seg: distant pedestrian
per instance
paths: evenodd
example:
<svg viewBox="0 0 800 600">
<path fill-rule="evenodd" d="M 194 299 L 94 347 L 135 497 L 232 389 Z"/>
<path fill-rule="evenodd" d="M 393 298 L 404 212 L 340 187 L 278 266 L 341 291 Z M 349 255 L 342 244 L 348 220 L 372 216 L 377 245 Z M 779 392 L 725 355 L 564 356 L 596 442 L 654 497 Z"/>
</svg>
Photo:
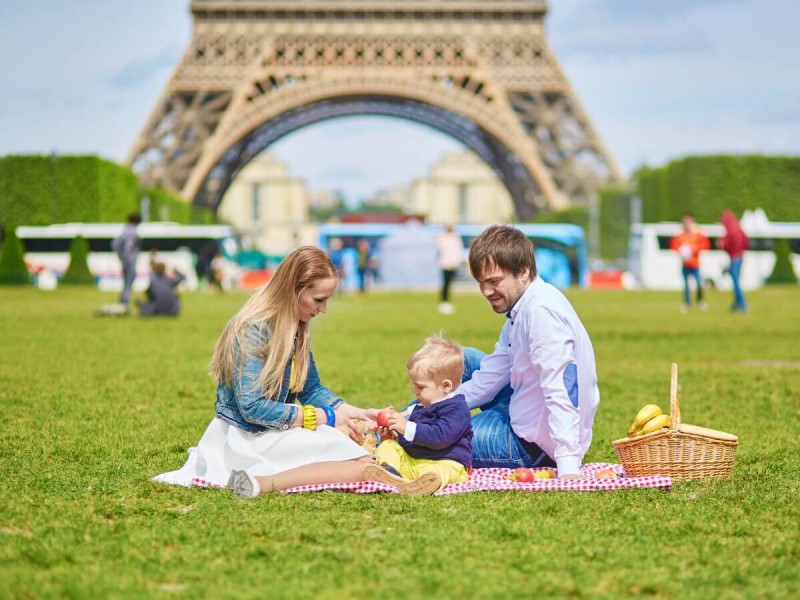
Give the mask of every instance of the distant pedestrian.
<svg viewBox="0 0 800 600">
<path fill-rule="evenodd" d="M 328 248 L 328 255 L 336 271 L 340 281 L 340 284 L 337 290 L 342 291 L 342 287 L 341 282 L 345 281 L 346 275 L 346 271 L 344 261 L 344 256 L 345 258 L 343 243 L 341 238 L 336 237 L 329 239 Z"/>
<path fill-rule="evenodd" d="M 732 280 L 734 298 L 730 311 L 735 312 L 747 312 L 747 305 L 741 287 L 740 278 L 743 255 L 749 244 L 749 238 L 742 229 L 734 213 L 728 209 L 722 212 L 720 220 L 726 231 L 725 236 L 717 241 L 717 247 L 727 252 L 730 258 L 730 262 L 728 270 Z"/>
<path fill-rule="evenodd" d="M 126 307 L 129 303 L 131 290 L 136 276 L 136 263 L 138 254 L 141 248 L 142 243 L 137 231 L 137 227 L 141 221 L 140 214 L 133 213 L 128 216 L 126 224 L 121 235 L 113 240 L 111 245 L 113 250 L 118 256 L 122 264 L 123 287 L 119 302 Z"/>
<path fill-rule="evenodd" d="M 436 241 L 438 253 L 438 262 L 442 275 L 442 284 L 439 311 L 445 314 L 450 314 L 454 312 L 454 307 L 449 301 L 449 293 L 451 284 L 456 275 L 458 270 L 464 262 L 465 258 L 464 246 L 461 237 L 455 233 L 452 225 L 447 225 L 444 232 L 437 236 Z"/>
<path fill-rule="evenodd" d="M 710 243 L 707 237 L 697 226 L 693 215 L 687 214 L 682 217 L 682 232 L 671 239 L 670 248 L 678 253 L 682 260 L 682 272 L 684 283 L 684 289 L 682 311 L 687 312 L 691 309 L 690 278 L 694 279 L 696 283 L 696 295 L 698 310 L 705 311 L 707 307 L 704 301 L 702 280 L 699 272 L 700 258 L 700 253 L 710 248 Z"/>
<path fill-rule="evenodd" d="M 361 238 L 357 243 L 357 268 L 359 291 L 361 295 L 366 294 L 368 277 L 374 275 L 377 265 L 371 245 L 367 239 Z"/>
<path fill-rule="evenodd" d="M 224 292 L 225 274 L 225 262 L 219 245 L 216 241 L 212 240 L 199 249 L 197 253 L 197 259 L 195 267 L 198 283 L 198 290 L 215 288 L 220 292 Z"/>
<path fill-rule="evenodd" d="M 151 261 L 151 269 L 150 282 L 146 293 L 148 298 L 146 302 L 138 302 L 141 317 L 158 316 L 177 316 L 180 309 L 179 297 L 174 289 L 186 278 L 181 274 L 176 272 L 172 275 L 168 275 L 164 264 L 156 261 Z"/>
</svg>

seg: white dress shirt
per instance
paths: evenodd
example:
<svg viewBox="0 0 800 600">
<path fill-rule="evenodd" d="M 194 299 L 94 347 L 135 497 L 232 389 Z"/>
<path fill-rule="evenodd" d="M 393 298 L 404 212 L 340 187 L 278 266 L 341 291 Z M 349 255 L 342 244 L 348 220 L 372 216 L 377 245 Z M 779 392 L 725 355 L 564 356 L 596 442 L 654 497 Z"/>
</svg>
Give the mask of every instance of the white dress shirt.
<svg viewBox="0 0 800 600">
<path fill-rule="evenodd" d="M 593 348 L 587 333 L 571 304 L 558 289 L 537 277 L 509 313 L 493 353 L 484 357 L 471 379 L 460 386 L 455 392 L 464 395 L 471 410 L 492 400 L 501 389 L 509 383 L 513 389 L 509 409 L 511 427 L 519 437 L 536 444 L 556 461 L 559 475 L 580 473 L 581 463 L 591 443 L 593 421 L 600 400 Z"/>
</svg>

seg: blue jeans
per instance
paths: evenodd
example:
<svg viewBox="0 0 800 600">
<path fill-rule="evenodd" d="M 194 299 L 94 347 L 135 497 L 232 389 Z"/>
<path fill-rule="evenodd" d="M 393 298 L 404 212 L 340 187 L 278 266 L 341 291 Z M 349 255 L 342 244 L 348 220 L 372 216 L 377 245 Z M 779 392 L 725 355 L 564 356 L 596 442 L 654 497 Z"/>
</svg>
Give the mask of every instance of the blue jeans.
<svg viewBox="0 0 800 600">
<path fill-rule="evenodd" d="M 556 467 L 555 462 L 536 445 L 529 442 L 523 442 L 513 431 L 510 424 L 509 405 L 513 389 L 507 384 L 495 397 L 492 401 L 482 406 L 480 412 L 472 417 L 472 424 L 474 435 L 472 442 L 473 468 L 499 467 L 505 468 L 530 467 Z M 473 372 L 479 369 L 480 361 L 486 354 L 474 348 L 464 347 L 465 368 L 462 383 L 471 379 Z M 528 445 L 528 452 L 523 446 Z"/>
<path fill-rule="evenodd" d="M 732 258 L 730 262 L 729 272 L 733 283 L 734 301 L 733 310 L 746 310 L 746 304 L 740 284 L 740 276 L 742 264 L 742 256 L 734 259 Z"/>
<path fill-rule="evenodd" d="M 127 261 L 122 261 L 123 289 L 119 300 L 120 304 L 128 304 L 134 281 L 136 277 L 136 261 L 134 257 L 133 262 Z"/>
<path fill-rule="evenodd" d="M 699 268 L 690 268 L 684 266 L 682 271 L 684 283 L 684 304 L 688 306 L 691 305 L 689 281 L 690 277 L 695 279 L 696 285 L 697 302 L 700 303 L 703 301 L 703 289 L 700 275 Z"/>
</svg>

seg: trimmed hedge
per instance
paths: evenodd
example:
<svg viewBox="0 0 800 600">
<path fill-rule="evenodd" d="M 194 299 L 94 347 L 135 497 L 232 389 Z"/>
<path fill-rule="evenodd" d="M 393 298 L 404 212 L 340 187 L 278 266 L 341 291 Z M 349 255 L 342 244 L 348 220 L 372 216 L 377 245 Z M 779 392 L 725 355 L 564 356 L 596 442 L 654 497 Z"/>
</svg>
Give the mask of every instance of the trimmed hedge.
<svg viewBox="0 0 800 600">
<path fill-rule="evenodd" d="M 763 208 L 772 221 L 800 221 L 800 157 L 775 157 L 755 155 L 721 156 L 696 156 L 674 161 L 660 168 L 642 168 L 636 174 L 639 192 L 643 202 L 643 218 L 644 222 L 677 221 L 687 212 L 692 213 L 699 223 L 716 223 L 723 209 L 729 209 L 740 215 L 747 209 Z"/>
<path fill-rule="evenodd" d="M 607 260 L 623 259 L 627 257 L 631 220 L 631 204 L 633 196 L 629 189 L 619 188 L 606 188 L 599 190 L 600 202 L 599 232 L 600 240 L 600 257 Z"/>
<path fill-rule="evenodd" d="M 535 217 L 535 223 L 564 223 L 577 225 L 583 228 L 585 234 L 588 234 L 589 224 L 589 215 L 588 208 L 584 206 L 576 206 L 564 210 L 538 213 Z"/>
<path fill-rule="evenodd" d="M 150 199 L 150 213 L 149 217 L 151 221 L 170 221 L 182 224 L 216 224 L 215 214 L 210 209 L 195 207 L 171 191 L 161 188 L 144 188 L 140 194 Z"/>
<path fill-rule="evenodd" d="M 195 208 L 176 194 L 160 188 L 140 189 L 135 175 L 130 168 L 93 156 L 71 156 L 11 155 L 0 158 L 0 224 L 10 228 L 20 225 L 45 225 L 70 222 L 124 222 L 130 213 L 138 212 L 140 198 L 146 194 L 151 200 L 150 220 L 160 220 L 161 215 L 166 215 L 166 220 L 184 224 L 212 224 L 216 222 L 215 214 L 208 208 Z"/>
<path fill-rule="evenodd" d="M 7 228 L 0 255 L 0 284 L 17 285 L 29 284 L 31 280 L 24 261 L 23 245 L 16 235 L 15 228 Z"/>
<path fill-rule="evenodd" d="M 78 236 L 72 240 L 70 247 L 70 261 L 68 267 L 60 281 L 61 284 L 84 285 L 94 285 L 95 281 L 89 269 L 88 264 L 89 245 L 86 239 L 81 236 Z"/>
<path fill-rule="evenodd" d="M 599 257 L 606 260 L 614 260 L 626 257 L 630 227 L 630 213 L 632 193 L 626 188 L 606 188 L 599 190 L 600 201 L 599 214 Z M 536 216 L 536 223 L 568 223 L 577 225 L 583 228 L 588 243 L 590 224 L 590 216 L 588 207 L 581 206 L 559 211 L 541 213 Z"/>
<path fill-rule="evenodd" d="M 0 221 L 7 229 L 20 225 L 45 225 L 68 222 L 123 222 L 128 214 L 138 209 L 138 185 L 136 177 L 129 168 L 92 156 L 8 156 L 0 158 Z"/>
<path fill-rule="evenodd" d="M 774 249 L 776 260 L 772 273 L 766 280 L 766 284 L 797 284 L 798 282 L 791 260 L 791 247 L 788 239 L 779 239 L 775 241 Z"/>
</svg>

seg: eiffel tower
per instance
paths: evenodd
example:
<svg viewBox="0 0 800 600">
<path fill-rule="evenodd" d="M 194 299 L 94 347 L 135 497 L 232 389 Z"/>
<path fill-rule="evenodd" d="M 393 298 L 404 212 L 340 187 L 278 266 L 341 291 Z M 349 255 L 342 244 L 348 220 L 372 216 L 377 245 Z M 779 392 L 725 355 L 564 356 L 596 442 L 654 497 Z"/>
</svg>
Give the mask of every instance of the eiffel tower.
<svg viewBox="0 0 800 600">
<path fill-rule="evenodd" d="M 191 0 L 194 37 L 130 151 L 128 161 L 144 184 L 169 188 L 199 206 L 216 207 L 235 176 L 257 154 L 287 134 L 320 121 L 350 115 L 387 115 L 425 124 L 455 138 L 481 156 L 508 188 L 519 220 L 530 220 L 537 212 L 593 202 L 597 188 L 621 176 L 549 47 L 543 32 L 548 3 L 539 0 Z"/>
</svg>

